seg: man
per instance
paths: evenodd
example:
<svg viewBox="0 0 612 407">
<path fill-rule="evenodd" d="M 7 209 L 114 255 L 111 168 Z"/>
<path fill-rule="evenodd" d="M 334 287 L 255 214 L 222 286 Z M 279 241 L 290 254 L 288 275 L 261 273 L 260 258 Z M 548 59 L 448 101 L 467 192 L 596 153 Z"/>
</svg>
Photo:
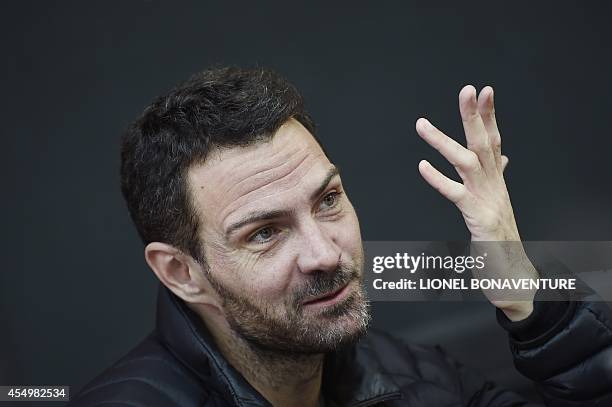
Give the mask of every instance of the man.
<svg viewBox="0 0 612 407">
<path fill-rule="evenodd" d="M 272 71 L 223 68 L 200 73 L 151 104 L 125 134 L 122 149 L 122 190 L 135 224 L 145 245 L 145 260 L 161 282 L 155 330 L 141 344 L 91 383 L 73 401 L 73 405 L 210 406 L 364 406 L 375 405 L 420 406 L 492 406 L 527 405 L 517 394 L 500 389 L 456 363 L 440 350 L 403 344 L 383 333 L 366 332 L 370 315 L 362 285 L 364 257 L 357 216 L 343 188 L 340 175 L 316 139 L 314 126 L 296 89 Z M 511 332 L 512 350 L 520 371 L 537 381 L 551 405 L 609 405 L 612 388 L 612 322 L 605 308 L 589 303 L 534 303 L 535 292 L 525 301 L 495 301 L 502 325 Z M 501 155 L 500 140 L 493 112 L 493 90 L 488 86 L 477 96 L 474 87 L 464 87 L 459 96 L 468 149 L 456 143 L 423 119 L 417 120 L 417 132 L 456 167 L 464 184 L 450 180 L 424 161 L 418 165 L 423 178 L 460 208 L 474 241 L 520 241 L 502 172 L 507 159 Z M 512 263 L 514 275 L 532 278 L 538 274 L 522 252 Z"/>
</svg>

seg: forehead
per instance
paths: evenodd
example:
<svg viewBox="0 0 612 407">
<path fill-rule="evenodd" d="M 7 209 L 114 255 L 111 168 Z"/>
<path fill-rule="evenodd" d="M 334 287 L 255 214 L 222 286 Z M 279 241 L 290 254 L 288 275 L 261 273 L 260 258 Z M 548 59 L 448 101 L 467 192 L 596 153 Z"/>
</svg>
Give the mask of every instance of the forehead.
<svg viewBox="0 0 612 407">
<path fill-rule="evenodd" d="M 214 150 L 203 164 L 195 165 L 188 170 L 188 183 L 196 208 L 204 223 L 221 228 L 230 219 L 238 214 L 257 209 L 270 209 L 270 206 L 281 206 L 304 189 L 310 188 L 322 179 L 332 165 L 315 139 L 298 121 L 291 119 L 281 126 L 270 140 L 244 147 L 226 148 Z"/>
</svg>

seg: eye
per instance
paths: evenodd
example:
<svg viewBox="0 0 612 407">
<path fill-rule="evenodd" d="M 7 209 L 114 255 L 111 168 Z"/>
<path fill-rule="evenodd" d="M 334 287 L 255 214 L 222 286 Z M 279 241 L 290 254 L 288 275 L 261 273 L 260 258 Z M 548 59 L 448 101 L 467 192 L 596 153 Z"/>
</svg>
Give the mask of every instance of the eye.
<svg viewBox="0 0 612 407">
<path fill-rule="evenodd" d="M 338 199 L 340 195 L 340 193 L 336 191 L 332 191 L 323 197 L 320 204 L 320 209 L 324 209 L 323 210 L 332 208 L 336 206 L 338 202 Z"/>
<path fill-rule="evenodd" d="M 250 242 L 259 243 L 265 243 L 267 242 L 273 237 L 276 230 L 272 227 L 271 226 L 267 226 L 258 230 L 248 238 L 249 243 Z"/>
</svg>

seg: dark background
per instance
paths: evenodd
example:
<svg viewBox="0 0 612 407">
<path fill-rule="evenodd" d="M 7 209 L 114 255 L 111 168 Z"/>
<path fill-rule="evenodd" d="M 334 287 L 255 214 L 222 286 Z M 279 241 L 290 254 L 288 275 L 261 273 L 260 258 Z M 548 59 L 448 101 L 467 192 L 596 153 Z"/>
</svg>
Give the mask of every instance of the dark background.
<svg viewBox="0 0 612 407">
<path fill-rule="evenodd" d="M 71 385 L 73 392 L 130 349 L 153 327 L 156 280 L 143 261 L 143 248 L 131 224 L 119 190 L 119 134 L 152 98 L 199 70 L 214 64 L 260 65 L 277 69 L 302 89 L 328 151 L 342 169 L 344 182 L 359 214 L 364 240 L 443 240 L 469 238 L 458 210 L 420 179 L 416 164 L 423 157 L 457 178 L 441 158 L 416 135 L 414 121 L 424 115 L 459 141 L 463 138 L 456 97 L 463 84 L 494 85 L 505 154 L 511 159 L 506 176 L 522 237 L 527 240 L 612 240 L 612 173 L 609 160 L 612 77 L 610 12 L 604 2 L 531 2 L 528 7 L 506 2 L 370 2 L 369 7 L 352 2 L 269 3 L 121 1 L 109 2 L 22 2 L 3 2 L 0 16 L 3 57 L 1 67 L 3 263 L 0 279 L 0 384 Z M 445 346 L 459 359 L 507 386 L 529 394 L 530 386 L 513 372 L 504 333 L 495 324 L 493 308 L 485 303 L 376 303 L 373 323 L 414 341 Z"/>
</svg>

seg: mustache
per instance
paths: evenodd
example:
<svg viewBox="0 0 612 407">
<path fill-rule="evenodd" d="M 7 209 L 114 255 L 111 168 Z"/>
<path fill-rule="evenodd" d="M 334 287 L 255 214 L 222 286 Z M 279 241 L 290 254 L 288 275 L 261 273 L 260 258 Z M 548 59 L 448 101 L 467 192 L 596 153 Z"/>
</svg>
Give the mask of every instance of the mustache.
<svg viewBox="0 0 612 407">
<path fill-rule="evenodd" d="M 350 282 L 359 278 L 359 272 L 355 267 L 351 267 L 345 264 L 340 263 L 335 271 L 317 271 L 310 273 L 309 278 L 305 284 L 293 293 L 292 300 L 294 306 L 298 306 L 307 298 L 326 294 L 337 290 Z"/>
</svg>

